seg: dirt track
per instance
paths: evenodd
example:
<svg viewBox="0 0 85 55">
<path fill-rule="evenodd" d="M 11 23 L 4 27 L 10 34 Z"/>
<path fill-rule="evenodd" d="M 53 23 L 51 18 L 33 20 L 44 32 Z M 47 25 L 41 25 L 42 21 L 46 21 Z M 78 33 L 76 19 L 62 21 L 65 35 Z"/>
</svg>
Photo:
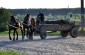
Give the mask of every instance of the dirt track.
<svg viewBox="0 0 85 55">
<path fill-rule="evenodd" d="M 41 40 L 39 36 L 34 36 L 34 40 L 27 40 L 27 39 L 23 41 L 22 41 L 20 36 L 18 41 L 10 41 L 8 38 L 8 36 L 0 36 L 0 49 L 13 49 L 21 51 L 26 52 L 27 55 L 85 55 L 85 37 L 80 37 L 80 36 L 76 38 L 72 38 L 68 36 L 69 37 L 65 38 L 58 36 L 48 36 L 46 40 Z"/>
</svg>

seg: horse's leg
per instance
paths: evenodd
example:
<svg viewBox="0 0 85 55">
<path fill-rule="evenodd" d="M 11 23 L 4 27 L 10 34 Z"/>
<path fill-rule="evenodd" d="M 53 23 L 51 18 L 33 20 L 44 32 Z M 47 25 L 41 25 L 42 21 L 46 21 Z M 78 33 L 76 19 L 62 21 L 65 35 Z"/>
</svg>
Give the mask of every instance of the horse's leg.
<svg viewBox="0 0 85 55">
<path fill-rule="evenodd" d="M 23 27 L 23 33 L 22 40 L 24 40 L 25 34 L 25 27 Z"/>
<path fill-rule="evenodd" d="M 23 30 L 21 26 L 20 29 L 22 34 L 22 38 L 24 35 L 23 34 Z"/>
<path fill-rule="evenodd" d="M 33 40 L 33 32 L 31 32 L 33 31 L 29 32 L 29 39 L 32 40 Z"/>
<path fill-rule="evenodd" d="M 30 27 L 29 38 L 31 40 L 33 40 L 33 32 L 32 27 Z"/>
<path fill-rule="evenodd" d="M 29 37 L 29 29 L 28 27 L 26 33 L 27 31 L 26 35 L 28 39 Z"/>
<path fill-rule="evenodd" d="M 18 40 L 18 33 L 16 28 L 16 32 L 17 36 L 16 40 Z"/>
<path fill-rule="evenodd" d="M 15 35 L 16 29 L 14 29 L 13 38 L 13 42 L 15 39 Z"/>
<path fill-rule="evenodd" d="M 31 29 L 31 40 L 33 40 L 34 31 L 35 30 Z"/>
<path fill-rule="evenodd" d="M 9 27 L 9 39 L 12 40 L 11 36 L 10 35 L 11 29 Z"/>
</svg>

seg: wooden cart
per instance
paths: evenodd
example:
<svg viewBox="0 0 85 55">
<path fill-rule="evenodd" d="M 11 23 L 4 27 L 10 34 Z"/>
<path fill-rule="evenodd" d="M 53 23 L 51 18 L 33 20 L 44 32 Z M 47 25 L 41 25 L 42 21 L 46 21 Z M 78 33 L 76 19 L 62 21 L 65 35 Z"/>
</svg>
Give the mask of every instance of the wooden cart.
<svg viewBox="0 0 85 55">
<path fill-rule="evenodd" d="M 76 38 L 78 34 L 78 30 L 80 26 L 81 25 L 75 24 L 70 24 L 72 23 L 68 24 L 55 24 L 43 23 L 45 24 L 40 24 L 37 26 L 37 30 L 41 31 L 40 32 L 40 37 L 41 39 L 45 39 L 47 36 L 47 32 L 45 31 L 55 31 L 53 30 L 58 31 L 60 31 L 62 37 L 67 37 L 69 32 L 71 36 L 71 37 Z"/>
</svg>

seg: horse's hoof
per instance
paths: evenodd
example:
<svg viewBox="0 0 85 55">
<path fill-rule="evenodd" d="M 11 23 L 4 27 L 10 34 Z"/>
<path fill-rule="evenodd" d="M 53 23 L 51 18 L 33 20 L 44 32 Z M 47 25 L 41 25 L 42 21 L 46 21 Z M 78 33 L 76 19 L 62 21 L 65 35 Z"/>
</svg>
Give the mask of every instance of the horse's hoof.
<svg viewBox="0 0 85 55">
<path fill-rule="evenodd" d="M 29 36 L 26 37 L 29 38 Z"/>
<path fill-rule="evenodd" d="M 13 41 L 15 41 L 14 39 Z"/>
<path fill-rule="evenodd" d="M 24 41 L 24 39 L 21 40 Z"/>
<path fill-rule="evenodd" d="M 18 38 L 15 39 L 18 40 Z"/>
<path fill-rule="evenodd" d="M 28 38 L 31 40 L 33 40 L 33 38 Z"/>
<path fill-rule="evenodd" d="M 28 40 L 32 40 L 34 39 L 30 39 Z"/>
<path fill-rule="evenodd" d="M 21 39 L 24 40 L 24 38 Z"/>
<path fill-rule="evenodd" d="M 33 38 L 30 39 L 33 40 Z"/>
<path fill-rule="evenodd" d="M 15 41 L 15 39 L 12 40 Z"/>
<path fill-rule="evenodd" d="M 12 40 L 11 37 L 8 39 Z"/>
<path fill-rule="evenodd" d="M 23 35 L 22 40 L 24 40 L 24 36 Z"/>
</svg>

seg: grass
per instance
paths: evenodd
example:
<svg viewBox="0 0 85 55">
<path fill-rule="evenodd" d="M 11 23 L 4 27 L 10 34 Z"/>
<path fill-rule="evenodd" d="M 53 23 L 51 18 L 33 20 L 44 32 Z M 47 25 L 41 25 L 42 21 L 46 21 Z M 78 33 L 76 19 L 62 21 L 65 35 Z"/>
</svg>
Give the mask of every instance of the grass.
<svg viewBox="0 0 85 55">
<path fill-rule="evenodd" d="M 49 31 L 47 31 L 47 35 L 53 36 L 54 35 L 60 35 L 60 31 L 55 32 Z M 3 31 L 5 32 L 0 32 L 0 35 L 8 35 L 9 32 L 7 31 Z M 18 31 L 19 35 L 21 35 L 21 31 L 20 30 Z M 81 30 L 81 28 L 79 28 L 79 33 Z M 13 33 L 10 34 L 13 35 Z M 84 30 L 85 32 L 85 27 Z M 12 32 L 13 32 L 13 31 L 12 30 Z M 35 33 L 35 35 L 36 35 L 36 34 Z M 38 35 L 38 34 L 37 33 L 37 35 Z"/>
<path fill-rule="evenodd" d="M 0 35 L 8 35 L 9 31 L 3 31 L 5 32 L 0 32 Z M 19 30 L 18 34 L 21 35 L 21 32 Z M 11 35 L 13 35 L 13 31 L 12 30 Z"/>
<path fill-rule="evenodd" d="M 47 35 L 51 35 L 49 36 L 54 35 L 60 35 L 60 32 L 59 31 L 55 32 L 48 31 L 47 34 Z M 0 35 L 8 35 L 8 31 L 3 31 L 5 32 L 0 32 Z M 21 35 L 21 32 L 19 32 L 19 35 Z M 10 34 L 13 35 L 13 33 Z M 39 34 L 34 34 L 37 35 Z"/>
<path fill-rule="evenodd" d="M 12 50 L 0 50 L 0 55 L 27 55 L 24 53 L 22 53 L 18 51 Z"/>
<path fill-rule="evenodd" d="M 56 32 L 49 31 L 48 33 L 47 31 L 47 35 L 52 36 L 54 35 L 55 37 L 55 35 L 58 36 L 60 35 L 60 31 L 56 31 Z"/>
<path fill-rule="evenodd" d="M 8 35 L 8 31 L 3 31 L 5 32 L 0 32 L 0 35 Z"/>
</svg>

